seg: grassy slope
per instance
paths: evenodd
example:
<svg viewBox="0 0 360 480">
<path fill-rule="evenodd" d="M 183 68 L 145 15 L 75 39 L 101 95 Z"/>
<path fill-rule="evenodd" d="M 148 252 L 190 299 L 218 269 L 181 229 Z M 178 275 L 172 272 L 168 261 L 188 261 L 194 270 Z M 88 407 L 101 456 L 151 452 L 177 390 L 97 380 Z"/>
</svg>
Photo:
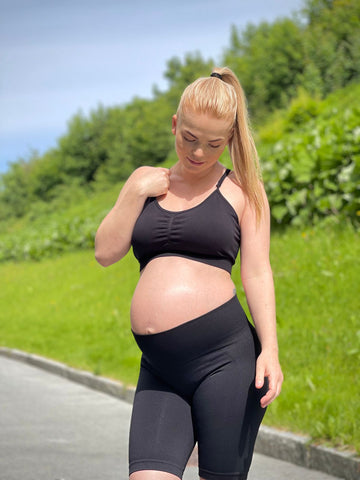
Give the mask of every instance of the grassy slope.
<svg viewBox="0 0 360 480">
<path fill-rule="evenodd" d="M 358 281 L 360 273 L 359 258 L 360 248 L 358 235 L 349 229 L 309 230 L 305 232 L 292 231 L 274 236 L 272 244 L 272 259 L 274 268 L 277 297 L 279 340 L 281 347 L 281 359 L 286 377 L 283 394 L 273 408 L 274 420 L 292 428 L 310 432 L 313 437 L 331 440 L 332 445 L 353 444 L 360 449 L 360 405 L 358 401 L 360 352 L 360 339 Z"/>
<path fill-rule="evenodd" d="M 287 131 L 287 127 L 294 127 L 291 114 L 297 106 L 298 111 L 304 109 L 304 122 L 295 126 L 295 133 L 307 128 L 306 112 L 311 111 L 311 104 L 315 102 L 317 111 L 316 118 L 320 121 L 327 120 L 339 111 L 344 111 L 348 108 L 357 105 L 360 92 L 360 83 L 353 83 L 328 95 L 325 99 L 310 99 L 309 95 L 304 92 L 300 93 L 300 98 L 295 98 L 288 108 L 277 110 L 271 114 L 263 124 L 256 125 L 255 132 L 255 138 L 257 146 L 260 151 L 260 157 L 262 151 L 266 152 L 266 147 L 273 144 L 279 140 L 286 140 L 286 136 L 290 136 L 293 134 Z M 266 161 L 266 157 L 263 157 L 262 161 Z M 311 115 L 307 119 L 311 121 Z"/>
<path fill-rule="evenodd" d="M 137 266 L 130 256 L 121 263 L 105 270 L 95 263 L 92 250 L 70 253 L 54 259 L 46 259 L 40 262 L 8 263 L 0 265 L 0 273 L 3 285 L 0 294 L 0 303 L 5 306 L 1 310 L 0 332 L 1 344 L 39 353 L 94 372 L 120 378 L 126 382 L 135 383 L 137 369 L 136 362 L 138 353 L 132 339 L 128 324 L 128 315 L 132 292 L 137 279 Z"/>
<path fill-rule="evenodd" d="M 333 227 L 299 230 L 293 229 L 272 233 L 272 259 L 277 295 L 279 342 L 285 381 L 282 394 L 271 407 L 266 416 L 266 423 L 287 429 L 310 434 L 314 438 L 336 446 L 347 445 L 360 449 L 360 405 L 358 401 L 360 348 L 359 299 L 358 290 L 360 246 L 357 233 L 347 227 L 339 225 Z M 138 267 L 131 255 L 108 269 L 100 268 L 94 260 L 92 251 L 69 252 L 58 258 L 43 258 L 40 262 L 0 263 L 0 344 L 42 354 L 91 371 L 134 384 L 137 376 L 139 353 L 130 333 L 128 318 L 131 296 L 138 277 Z M 57 205 L 41 205 L 41 212 L 36 207 L 27 218 L 0 225 L 0 240 L 14 237 L 23 245 L 32 237 L 38 242 L 47 241 L 62 224 L 76 217 L 85 218 L 96 225 L 115 201 L 120 185 L 92 195 L 79 192 L 77 198 L 60 199 Z M 273 140 L 283 127 L 274 122 L 271 131 L 260 134 L 262 141 Z M 350 88 L 334 95 L 334 101 L 347 103 L 354 90 Z M 233 274 L 240 296 L 244 301 L 237 264 Z M 326 101 L 330 109 L 331 99 Z"/>
<path fill-rule="evenodd" d="M 277 294 L 279 340 L 285 381 L 282 394 L 271 407 L 266 416 L 266 424 L 309 434 L 314 438 L 338 446 L 349 445 L 360 450 L 360 409 L 358 399 L 359 386 L 360 333 L 358 319 L 359 304 L 357 289 L 360 249 L 357 233 L 346 229 L 291 231 L 273 234 L 272 258 Z M 56 259 L 46 259 L 40 262 L 6 263 L 0 265 L 1 287 L 0 344 L 42 354 L 91 371 L 134 384 L 137 376 L 139 353 L 132 338 L 128 320 L 131 296 L 138 277 L 138 267 L 132 255 L 127 256 L 123 261 L 104 270 L 94 262 L 92 251 L 72 252 Z M 237 264 L 233 274 L 241 299 L 245 298 L 239 282 L 239 272 Z"/>
</svg>

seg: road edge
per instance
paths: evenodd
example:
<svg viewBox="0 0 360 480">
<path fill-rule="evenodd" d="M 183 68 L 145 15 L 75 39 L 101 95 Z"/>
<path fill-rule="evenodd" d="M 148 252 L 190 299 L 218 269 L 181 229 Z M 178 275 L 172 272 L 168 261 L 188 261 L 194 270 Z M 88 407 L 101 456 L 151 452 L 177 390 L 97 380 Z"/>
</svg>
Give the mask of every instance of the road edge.
<svg viewBox="0 0 360 480">
<path fill-rule="evenodd" d="M 281 431 L 274 428 L 262 425 L 259 432 L 255 447 L 255 452 L 296 464 L 303 467 L 316 470 L 347 480 L 360 480 L 360 457 L 350 452 L 344 452 L 331 448 L 311 444 L 311 438 L 288 432 Z M 38 367 L 47 371 L 106 394 L 116 397 L 129 403 L 133 402 L 136 387 L 125 385 L 121 382 L 96 375 L 86 371 L 70 367 L 63 363 L 34 354 L 4 347 L 0 347 L 0 355 Z"/>
</svg>

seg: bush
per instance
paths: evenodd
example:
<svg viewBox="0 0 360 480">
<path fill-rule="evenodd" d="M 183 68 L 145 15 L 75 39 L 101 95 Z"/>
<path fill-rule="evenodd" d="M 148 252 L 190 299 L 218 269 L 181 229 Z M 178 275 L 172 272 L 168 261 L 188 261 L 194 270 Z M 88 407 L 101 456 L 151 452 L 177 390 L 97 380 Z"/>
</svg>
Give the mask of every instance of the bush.
<svg viewBox="0 0 360 480">
<path fill-rule="evenodd" d="M 270 145 L 267 131 L 266 143 L 260 150 L 262 160 L 264 180 L 272 210 L 272 217 L 275 224 L 289 224 L 297 225 L 312 224 L 330 217 L 332 221 L 342 221 L 348 218 L 353 225 L 358 225 L 360 217 L 360 198 L 359 191 L 360 169 L 360 108 L 350 101 L 360 90 L 360 86 L 352 88 L 353 95 L 349 96 L 347 108 L 341 102 L 341 107 L 334 101 L 321 104 L 304 97 L 293 103 L 284 120 L 280 125 L 280 132 L 271 134 L 281 139 Z"/>
</svg>

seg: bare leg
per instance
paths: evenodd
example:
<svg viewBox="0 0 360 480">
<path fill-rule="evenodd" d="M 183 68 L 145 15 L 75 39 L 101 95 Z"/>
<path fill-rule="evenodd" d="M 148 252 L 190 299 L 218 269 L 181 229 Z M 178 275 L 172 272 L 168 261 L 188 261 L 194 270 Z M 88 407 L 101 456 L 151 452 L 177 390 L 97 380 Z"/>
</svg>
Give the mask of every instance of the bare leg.
<svg viewBox="0 0 360 480">
<path fill-rule="evenodd" d="M 131 474 L 129 478 L 131 480 L 179 480 L 179 477 L 175 475 L 166 472 L 150 470 L 141 470 L 143 471 L 138 471 Z"/>
</svg>

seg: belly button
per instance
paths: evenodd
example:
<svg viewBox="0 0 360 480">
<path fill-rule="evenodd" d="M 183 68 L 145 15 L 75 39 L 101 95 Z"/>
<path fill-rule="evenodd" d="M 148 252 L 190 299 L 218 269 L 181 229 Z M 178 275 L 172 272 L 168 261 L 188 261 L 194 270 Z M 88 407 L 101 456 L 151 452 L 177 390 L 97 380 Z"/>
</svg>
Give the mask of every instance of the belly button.
<svg viewBox="0 0 360 480">
<path fill-rule="evenodd" d="M 145 331 L 146 336 L 147 335 L 150 335 L 155 333 L 155 329 L 151 327 L 147 327 Z"/>
</svg>

